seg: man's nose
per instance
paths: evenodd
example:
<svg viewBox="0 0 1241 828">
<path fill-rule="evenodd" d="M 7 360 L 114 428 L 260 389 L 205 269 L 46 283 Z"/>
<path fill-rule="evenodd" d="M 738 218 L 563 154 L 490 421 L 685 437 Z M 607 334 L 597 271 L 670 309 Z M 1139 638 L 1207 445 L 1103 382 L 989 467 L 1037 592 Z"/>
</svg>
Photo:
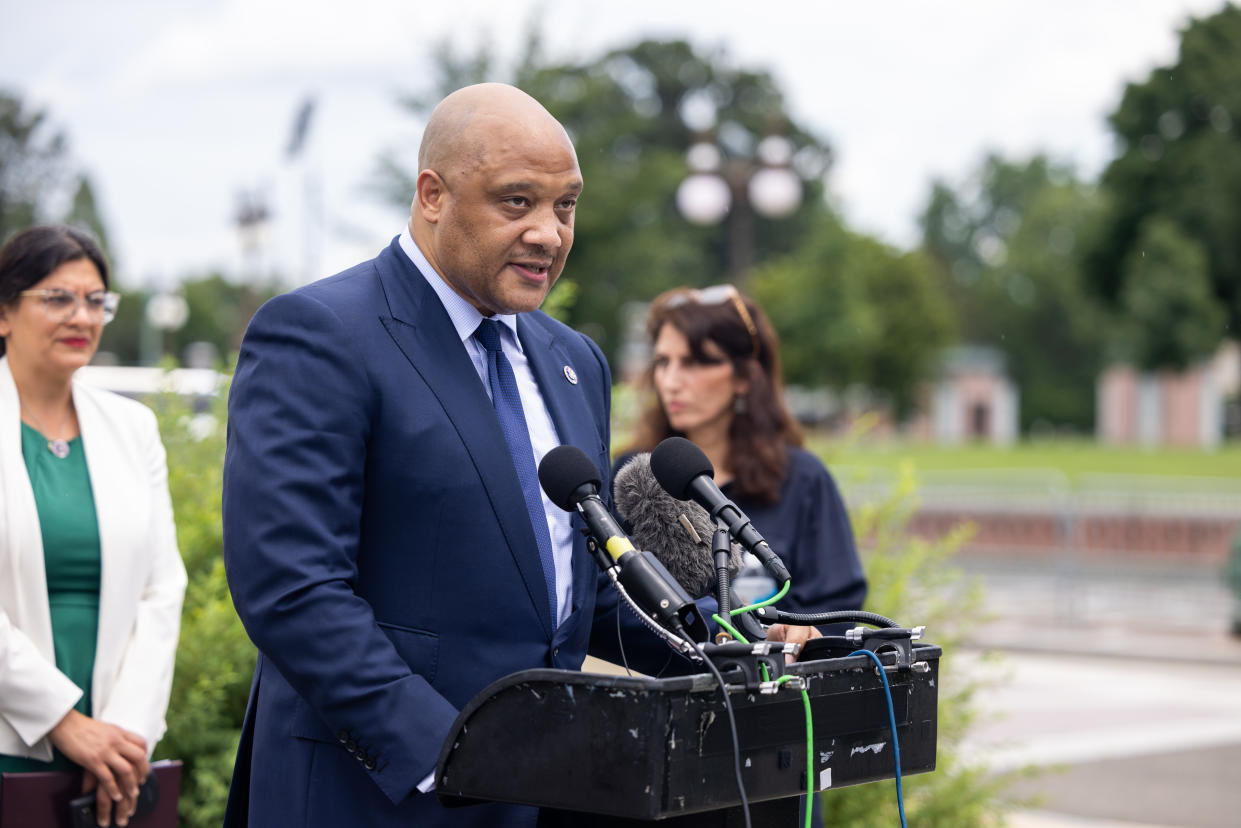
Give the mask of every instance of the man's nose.
<svg viewBox="0 0 1241 828">
<path fill-rule="evenodd" d="M 562 243 L 561 230 L 562 223 L 553 209 L 548 208 L 533 213 L 531 225 L 523 235 L 523 241 L 531 245 L 536 245 L 545 250 L 553 253 L 559 249 Z"/>
</svg>

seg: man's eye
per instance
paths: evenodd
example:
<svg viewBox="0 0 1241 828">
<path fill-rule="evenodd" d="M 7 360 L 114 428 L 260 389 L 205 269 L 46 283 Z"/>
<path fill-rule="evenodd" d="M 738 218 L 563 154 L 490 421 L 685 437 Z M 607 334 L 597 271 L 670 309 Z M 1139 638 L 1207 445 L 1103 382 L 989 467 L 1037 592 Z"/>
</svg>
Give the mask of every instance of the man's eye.
<svg viewBox="0 0 1241 828">
<path fill-rule="evenodd" d="M 76 303 L 76 298 L 69 293 L 50 293 L 45 296 L 45 300 L 49 306 L 58 309 L 66 308 Z"/>
<path fill-rule="evenodd" d="M 103 309 L 107 300 L 103 294 L 91 294 L 85 297 L 87 305 L 92 309 Z"/>
</svg>

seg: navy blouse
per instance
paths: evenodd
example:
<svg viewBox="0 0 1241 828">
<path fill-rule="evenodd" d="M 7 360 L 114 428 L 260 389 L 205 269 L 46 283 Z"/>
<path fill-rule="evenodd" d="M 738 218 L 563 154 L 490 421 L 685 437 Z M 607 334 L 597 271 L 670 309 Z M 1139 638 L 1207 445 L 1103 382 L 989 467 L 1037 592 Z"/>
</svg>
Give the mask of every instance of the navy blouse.
<svg viewBox="0 0 1241 828">
<path fill-rule="evenodd" d="M 867 593 L 867 584 L 857 552 L 850 522 L 843 500 L 831 474 L 817 457 L 804 449 L 790 447 L 788 468 L 777 502 L 762 504 L 732 495 L 732 483 L 722 485 L 722 491 L 735 501 L 787 567 L 791 578 L 790 592 L 775 605 L 785 611 L 806 613 L 861 609 Z"/>
</svg>

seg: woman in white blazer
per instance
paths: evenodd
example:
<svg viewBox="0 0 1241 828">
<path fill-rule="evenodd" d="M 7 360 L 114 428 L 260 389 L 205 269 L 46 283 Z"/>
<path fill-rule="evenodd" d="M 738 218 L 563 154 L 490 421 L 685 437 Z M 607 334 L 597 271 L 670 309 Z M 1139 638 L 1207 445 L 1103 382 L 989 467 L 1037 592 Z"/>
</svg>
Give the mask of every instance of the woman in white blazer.
<svg viewBox="0 0 1241 828">
<path fill-rule="evenodd" d="M 82 767 L 84 790 L 96 789 L 98 823 L 126 825 L 135 808 L 137 788 L 147 775 L 149 755 L 164 731 L 186 575 L 177 549 L 164 452 L 153 413 L 140 403 L 73 381 L 74 372 L 93 357 L 104 324 L 114 316 L 119 296 L 108 291 L 107 265 L 91 238 L 71 228 L 42 226 L 18 232 L 0 251 L 0 754 L 0 771 L 13 772 Z"/>
</svg>

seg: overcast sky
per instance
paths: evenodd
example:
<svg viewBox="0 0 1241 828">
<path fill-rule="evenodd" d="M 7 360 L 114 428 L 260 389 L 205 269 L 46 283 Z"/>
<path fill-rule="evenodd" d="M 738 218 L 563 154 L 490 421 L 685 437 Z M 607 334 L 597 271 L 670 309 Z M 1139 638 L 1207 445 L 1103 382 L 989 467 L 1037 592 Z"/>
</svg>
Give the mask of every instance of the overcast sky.
<svg viewBox="0 0 1241 828">
<path fill-rule="evenodd" d="M 394 102 L 398 93 L 427 91 L 430 46 L 447 39 L 466 53 L 487 42 L 503 67 L 515 55 L 532 20 L 539 21 L 549 59 L 590 58 L 643 37 L 685 37 L 704 49 L 724 48 L 739 65 L 772 71 L 798 120 L 827 139 L 836 152 L 828 187 L 852 226 L 904 247 L 916 242 L 916 220 L 934 176 L 960 183 L 990 149 L 1018 159 L 1043 150 L 1093 178 L 1112 153 L 1105 117 L 1117 104 L 1126 82 L 1143 80 L 1154 67 L 1174 63 L 1179 30 L 1189 17 L 1217 12 L 1223 0 L 829 0 L 755 3 L 726 0 L 630 0 L 609 4 L 569 0 L 421 3 L 411 0 L 40 0 L 0 0 L 0 84 L 47 110 L 70 138 L 73 157 L 92 176 L 125 283 L 164 285 L 217 268 L 236 274 L 244 266 L 234 218 L 239 191 L 262 190 L 274 210 L 268 261 L 296 281 L 333 272 L 373 254 L 403 227 L 407 210 L 385 206 L 366 187 L 377 154 L 386 147 L 414 157 L 422 126 Z M 304 154 L 292 164 L 284 158 L 295 114 L 307 94 L 319 101 Z"/>
</svg>

